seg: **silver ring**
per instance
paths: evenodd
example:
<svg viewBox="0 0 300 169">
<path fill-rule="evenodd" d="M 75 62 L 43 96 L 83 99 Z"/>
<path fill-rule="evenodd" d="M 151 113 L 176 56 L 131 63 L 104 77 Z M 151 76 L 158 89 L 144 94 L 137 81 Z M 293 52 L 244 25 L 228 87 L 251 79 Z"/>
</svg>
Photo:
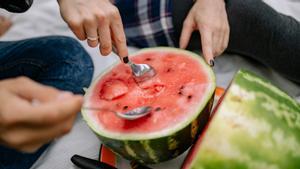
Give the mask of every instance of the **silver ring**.
<svg viewBox="0 0 300 169">
<path fill-rule="evenodd" d="M 88 40 L 93 41 L 98 41 L 98 37 L 87 37 Z"/>
</svg>

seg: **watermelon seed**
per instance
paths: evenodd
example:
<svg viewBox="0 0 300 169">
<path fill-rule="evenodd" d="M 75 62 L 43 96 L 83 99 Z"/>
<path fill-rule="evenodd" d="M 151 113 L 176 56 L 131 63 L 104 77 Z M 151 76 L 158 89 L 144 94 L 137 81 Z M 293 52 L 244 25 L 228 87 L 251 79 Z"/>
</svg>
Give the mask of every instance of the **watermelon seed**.
<svg viewBox="0 0 300 169">
<path fill-rule="evenodd" d="M 130 70 L 128 70 L 124 71 L 128 74 L 131 74 Z"/>
<path fill-rule="evenodd" d="M 153 59 L 149 58 L 146 58 L 146 61 L 151 61 Z"/>
<path fill-rule="evenodd" d="M 181 85 L 180 90 L 184 89 L 184 86 L 182 86 Z"/>
<path fill-rule="evenodd" d="M 128 109 L 128 106 L 124 106 L 123 109 L 124 110 Z"/>
<path fill-rule="evenodd" d="M 168 67 L 167 72 L 169 72 L 173 69 L 169 68 Z"/>
<path fill-rule="evenodd" d="M 177 93 L 180 95 L 182 95 L 182 92 L 180 91 Z"/>
<path fill-rule="evenodd" d="M 158 107 L 154 110 L 156 111 L 160 111 L 161 109 L 162 108 Z"/>
<path fill-rule="evenodd" d="M 188 99 L 191 99 L 192 97 L 192 95 L 190 95 L 189 94 Z"/>
</svg>

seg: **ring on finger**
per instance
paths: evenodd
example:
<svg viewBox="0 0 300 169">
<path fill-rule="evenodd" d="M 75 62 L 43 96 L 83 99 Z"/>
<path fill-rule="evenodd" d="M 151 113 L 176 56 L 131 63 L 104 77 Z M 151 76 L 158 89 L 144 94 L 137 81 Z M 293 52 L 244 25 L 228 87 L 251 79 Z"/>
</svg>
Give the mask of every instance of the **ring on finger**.
<svg viewBox="0 0 300 169">
<path fill-rule="evenodd" d="M 93 41 L 98 41 L 98 37 L 87 37 L 88 40 Z"/>
</svg>

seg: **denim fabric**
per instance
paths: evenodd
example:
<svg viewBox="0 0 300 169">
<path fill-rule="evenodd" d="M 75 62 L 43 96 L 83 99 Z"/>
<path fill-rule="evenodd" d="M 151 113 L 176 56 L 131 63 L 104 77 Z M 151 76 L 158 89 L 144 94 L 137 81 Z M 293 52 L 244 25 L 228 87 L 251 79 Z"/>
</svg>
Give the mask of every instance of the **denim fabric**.
<svg viewBox="0 0 300 169">
<path fill-rule="evenodd" d="M 20 76 L 26 76 L 34 80 L 43 84 L 53 86 L 59 89 L 71 91 L 78 94 L 83 94 L 82 88 L 90 85 L 93 73 L 93 64 L 90 57 L 77 41 L 71 38 L 58 36 L 52 36 L 50 37 L 44 37 L 12 42 L 0 42 L 0 79 L 3 79 Z M 48 146 L 46 144 L 36 152 L 31 154 L 19 152 L 6 147 L 0 146 L 0 169 L 26 169 L 31 167 L 31 166 Z"/>
</svg>

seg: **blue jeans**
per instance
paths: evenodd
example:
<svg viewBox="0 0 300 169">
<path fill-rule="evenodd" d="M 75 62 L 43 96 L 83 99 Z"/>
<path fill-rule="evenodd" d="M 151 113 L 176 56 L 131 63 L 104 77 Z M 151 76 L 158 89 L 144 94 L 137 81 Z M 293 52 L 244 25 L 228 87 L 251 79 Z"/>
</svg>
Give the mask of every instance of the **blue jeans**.
<svg viewBox="0 0 300 169">
<path fill-rule="evenodd" d="M 44 37 L 12 42 L 0 42 L 0 80 L 3 79 L 20 76 L 26 76 L 40 83 L 52 86 L 62 90 L 67 90 L 77 94 L 83 94 L 82 88 L 90 85 L 93 73 L 93 62 L 88 54 L 77 41 L 71 38 L 58 36 L 52 36 L 50 37 Z M 0 169 L 29 169 L 47 147 L 47 145 L 45 145 L 36 152 L 31 154 L 19 152 L 15 150 L 2 146 L 0 146 Z"/>
</svg>

